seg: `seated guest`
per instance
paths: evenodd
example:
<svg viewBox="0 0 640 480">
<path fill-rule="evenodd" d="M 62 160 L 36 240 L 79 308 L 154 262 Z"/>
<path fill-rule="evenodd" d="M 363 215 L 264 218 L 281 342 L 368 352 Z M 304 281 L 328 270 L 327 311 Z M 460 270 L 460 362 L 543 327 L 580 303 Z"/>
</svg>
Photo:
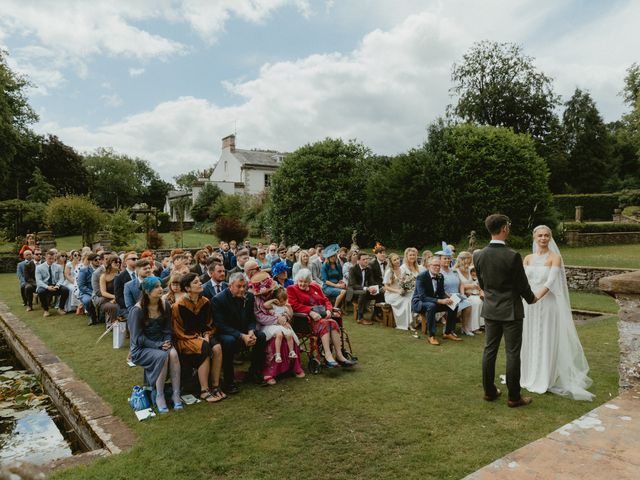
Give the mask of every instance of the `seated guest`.
<svg viewBox="0 0 640 480">
<path fill-rule="evenodd" d="M 65 308 L 67 312 L 75 310 L 76 315 L 82 315 L 84 308 L 81 302 L 80 303 L 77 286 L 77 279 L 79 271 L 82 266 L 81 257 L 81 252 L 77 250 L 72 250 L 69 254 L 69 258 L 64 268 L 65 286 L 69 289 L 70 293 Z"/>
<path fill-rule="evenodd" d="M 247 291 L 247 281 L 242 273 L 236 272 L 229 279 L 229 286 L 219 294 L 212 298 L 211 306 L 217 330 L 217 337 L 222 347 L 224 378 L 224 391 L 228 393 L 237 393 L 239 390 L 235 382 L 233 359 L 234 355 L 241 346 L 253 347 L 251 354 L 251 363 L 249 371 L 249 379 L 258 384 L 266 384 L 261 373 L 264 366 L 266 338 L 264 333 L 256 330 L 257 329 L 254 307 L 254 296 Z"/>
<path fill-rule="evenodd" d="M 27 284 L 25 276 L 25 266 L 33 264 L 33 252 L 29 249 L 25 249 L 22 255 L 24 259 L 17 264 L 16 272 L 19 282 L 21 297 L 23 302 L 23 306 L 27 307 L 27 311 L 31 311 L 32 309 L 33 294 L 35 290 L 32 285 Z M 33 269 L 34 277 L 35 282 L 35 266 Z"/>
<path fill-rule="evenodd" d="M 164 386 L 169 370 L 172 387 L 172 399 L 175 410 L 182 410 L 183 406 L 180 397 L 180 364 L 177 351 L 172 344 L 172 330 L 171 307 L 160 300 L 163 292 L 159 277 L 147 276 L 142 282 L 142 294 L 139 302 L 131 308 L 128 323 L 130 334 L 130 345 L 131 361 L 144 369 L 146 381 L 154 387 L 155 400 L 159 413 L 169 413 L 164 393 Z M 151 270 L 149 262 L 146 260 L 146 267 Z"/>
<path fill-rule="evenodd" d="M 474 335 L 468 328 L 472 311 L 471 304 L 465 295 L 460 293 L 460 279 L 457 273 L 453 271 L 450 267 L 452 260 L 452 252 L 447 245 L 446 250 L 437 252 L 437 255 L 440 255 L 441 265 L 441 275 L 443 276 L 445 293 L 449 296 L 453 294 L 458 295 L 461 299 L 457 306 L 457 315 L 461 317 L 464 334 L 470 336 Z M 455 332 L 451 333 L 455 336 Z"/>
<path fill-rule="evenodd" d="M 339 249 L 339 244 L 330 244 L 324 251 L 325 260 L 323 264 L 321 272 L 322 286 L 323 293 L 330 298 L 335 298 L 334 304 L 336 308 L 340 306 L 346 295 L 347 285 L 344 283 L 341 269 L 337 261 L 337 256 Z"/>
<path fill-rule="evenodd" d="M 410 276 L 403 276 L 400 257 L 395 253 L 390 255 L 388 268 L 387 266 L 384 277 L 385 293 L 385 302 L 392 307 L 397 329 L 408 330 L 412 320 L 411 303 L 411 296 L 407 293 L 413 293 L 415 280 Z"/>
<path fill-rule="evenodd" d="M 361 251 L 358 255 L 358 261 L 351 270 L 349 274 L 349 282 L 348 286 L 349 296 L 356 299 L 358 303 L 356 315 L 356 322 L 363 325 L 372 325 L 372 321 L 364 319 L 364 314 L 367 306 L 371 300 L 375 299 L 376 302 L 384 302 L 384 294 L 373 280 L 370 271 L 368 254 Z"/>
<path fill-rule="evenodd" d="M 136 278 L 136 263 L 138 260 L 138 256 L 135 251 L 126 252 L 124 259 L 125 268 L 114 278 L 114 293 L 116 298 L 116 302 L 121 310 L 128 310 L 125 300 L 125 294 L 124 292 L 126 283 Z"/>
<path fill-rule="evenodd" d="M 293 279 L 301 269 L 306 269 L 311 270 L 310 260 L 310 256 L 307 250 L 299 250 L 297 258 L 297 262 L 293 264 L 292 271 Z"/>
<path fill-rule="evenodd" d="M 202 296 L 202 285 L 197 275 L 190 272 L 181 277 L 180 284 L 181 288 L 185 293 L 172 307 L 172 323 L 176 349 L 180 353 L 182 366 L 187 372 L 191 369 L 197 369 L 198 378 L 200 386 L 200 398 L 213 404 L 227 397 L 220 389 L 220 374 L 222 355 L 220 346 L 215 339 L 216 328 L 214 327 L 209 300 Z"/>
<path fill-rule="evenodd" d="M 105 270 L 105 256 L 104 252 L 97 251 L 99 262 L 98 266 L 94 268 L 91 278 L 91 284 L 93 293 L 92 300 L 95 306 L 100 296 L 100 278 L 102 274 Z"/>
<path fill-rule="evenodd" d="M 328 368 L 338 367 L 338 363 L 345 367 L 353 366 L 356 362 L 345 358 L 342 352 L 340 326 L 332 317 L 332 305 L 328 298 L 323 294 L 320 286 L 312 282 L 312 273 L 306 269 L 301 269 L 295 277 L 295 284 L 287 288 L 289 302 L 294 312 L 308 315 L 312 321 L 312 332 L 322 341 L 325 363 Z M 331 349 L 332 344 L 335 350 L 335 359 Z"/>
<path fill-rule="evenodd" d="M 150 260 L 147 258 L 141 258 L 135 262 L 135 273 L 134 278 L 125 284 L 124 290 L 125 308 L 128 315 L 133 306 L 139 301 L 141 293 L 141 285 L 145 278 L 152 276 L 152 268 Z"/>
<path fill-rule="evenodd" d="M 208 267 L 210 280 L 205 283 L 203 289 L 203 294 L 210 302 L 213 297 L 228 287 L 226 280 L 225 282 L 226 273 L 224 265 L 219 262 L 215 261 L 210 263 Z"/>
<path fill-rule="evenodd" d="M 452 334 L 455 326 L 457 308 L 453 310 L 449 307 L 454 301 L 445 293 L 444 286 L 444 280 L 440 272 L 441 261 L 439 257 L 435 256 L 430 258 L 429 263 L 429 270 L 419 274 L 416 280 L 416 285 L 412 300 L 412 312 L 426 315 L 428 340 L 431 345 L 439 345 L 436 335 L 436 321 L 435 317 L 437 312 L 446 312 L 447 318 L 443 338 L 454 341 L 459 341 L 462 339 Z"/>
<path fill-rule="evenodd" d="M 280 258 L 277 252 L 278 248 L 277 244 L 275 243 L 271 243 L 268 248 L 268 252 L 264 252 L 266 253 L 266 262 L 268 267 L 271 267 L 272 264 L 280 260 Z"/>
<path fill-rule="evenodd" d="M 283 288 L 287 288 L 288 286 L 293 285 L 293 281 L 287 277 L 287 273 L 288 269 L 285 262 L 276 262 L 271 269 L 271 275 L 274 280 Z"/>
<path fill-rule="evenodd" d="M 421 259 L 420 265 L 426 270 L 429 268 L 429 260 L 433 255 L 432 251 L 430 250 L 424 250 L 422 254 Z"/>
<path fill-rule="evenodd" d="M 200 278 L 201 276 L 207 274 L 208 268 L 208 263 L 209 255 L 206 250 L 200 250 L 196 252 L 194 259 L 195 263 L 190 269 L 191 273 L 196 273 Z"/>
<path fill-rule="evenodd" d="M 98 254 L 94 253 L 89 253 L 86 257 L 86 264 L 80 269 L 77 280 L 78 296 L 84 307 L 84 310 L 88 317 L 88 325 L 95 325 L 98 319 L 94 304 L 92 300 L 93 298 L 92 277 L 94 272 L 100 265 L 100 259 Z"/>
<path fill-rule="evenodd" d="M 299 340 L 291 328 L 292 314 L 291 308 L 286 302 L 286 290 L 273 281 L 267 272 L 258 272 L 253 275 L 249 285 L 249 290 L 254 294 L 257 329 L 265 334 L 267 344 L 266 351 L 265 366 L 262 373 L 265 381 L 270 385 L 275 384 L 278 376 L 293 370 L 297 377 L 301 378 L 305 375 L 300 363 L 300 357 Z M 281 301 L 284 294 L 284 302 Z M 273 293 L 277 290 L 278 294 Z"/>
<path fill-rule="evenodd" d="M 171 275 L 168 280 L 168 291 L 163 297 L 163 301 L 167 301 L 172 306 L 184 296 L 185 294 L 181 286 L 181 282 L 183 275 L 177 273 Z"/>
<path fill-rule="evenodd" d="M 26 242 L 21 248 L 19 252 L 19 257 L 24 260 L 24 252 L 28 250 L 32 252 L 32 253 L 36 250 L 37 246 L 35 236 L 32 232 L 26 235 Z"/>
<path fill-rule="evenodd" d="M 35 270 L 36 282 L 36 290 L 41 305 L 44 311 L 43 317 L 47 317 L 50 315 L 49 310 L 49 306 L 55 298 L 58 298 L 59 304 L 58 312 L 61 316 L 65 314 L 64 306 L 70 293 L 68 289 L 63 285 L 64 281 L 63 269 L 59 264 L 55 262 L 55 251 L 50 250 L 46 253 L 45 262 L 38 265 Z"/>
<path fill-rule="evenodd" d="M 351 251 L 347 254 L 347 258 L 343 265 L 342 270 L 344 284 L 349 285 L 349 273 L 352 267 L 357 263 L 358 259 L 358 251 Z M 347 300 L 350 301 L 350 299 Z"/>
<path fill-rule="evenodd" d="M 477 279 L 473 279 L 472 266 L 472 254 L 466 251 L 461 251 L 457 258 L 454 270 L 458 274 L 460 282 L 460 293 L 466 296 L 471 306 L 471 313 L 467 319 L 467 323 L 463 322 L 462 329 L 463 333 L 467 335 L 472 334 L 479 334 L 483 332 L 479 329 L 484 325 L 484 319 L 480 316 L 482 307 L 484 294 L 480 288 Z"/>
<path fill-rule="evenodd" d="M 142 259 L 149 259 L 151 266 L 153 275 L 159 277 L 163 269 L 162 263 L 156 260 L 152 251 L 148 250 L 144 250 L 141 254 L 139 258 Z"/>
<path fill-rule="evenodd" d="M 255 259 L 255 260 L 258 264 L 259 268 L 264 271 L 268 271 L 268 273 L 271 269 L 271 262 L 268 261 L 266 257 L 266 253 L 264 249 L 260 249 L 257 251 L 257 255 Z"/>
<path fill-rule="evenodd" d="M 222 260 L 225 270 L 229 270 L 233 269 L 236 265 L 236 259 L 235 252 L 231 251 L 230 243 L 224 242 L 220 251 L 220 253 L 222 256 Z"/>
<path fill-rule="evenodd" d="M 228 281 L 230 276 L 235 273 L 245 273 L 245 264 L 249 259 L 249 251 L 246 249 L 242 249 L 237 253 L 236 258 L 236 266 L 229 270 L 227 272 L 226 280 Z"/>
<path fill-rule="evenodd" d="M 105 270 L 100 277 L 100 294 L 95 302 L 99 312 L 104 315 L 105 321 L 107 325 L 117 320 L 121 313 L 121 310 L 115 299 L 114 281 L 120 269 L 121 261 L 117 255 L 109 255 L 105 260 Z"/>
<path fill-rule="evenodd" d="M 286 254 L 286 258 L 285 262 L 287 266 L 287 278 L 292 279 L 293 277 L 292 270 L 295 263 L 297 255 L 301 248 L 297 245 L 294 245 L 288 249 Z"/>
</svg>

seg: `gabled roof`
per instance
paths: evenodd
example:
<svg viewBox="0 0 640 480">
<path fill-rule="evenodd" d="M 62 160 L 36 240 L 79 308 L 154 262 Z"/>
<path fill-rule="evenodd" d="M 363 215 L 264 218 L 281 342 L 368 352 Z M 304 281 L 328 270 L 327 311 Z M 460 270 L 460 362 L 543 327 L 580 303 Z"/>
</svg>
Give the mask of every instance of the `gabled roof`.
<svg viewBox="0 0 640 480">
<path fill-rule="evenodd" d="M 270 167 L 275 168 L 279 167 L 281 162 L 280 159 L 286 155 L 285 153 L 253 150 L 234 149 L 231 153 L 240 163 L 243 166 L 251 166 Z"/>
</svg>

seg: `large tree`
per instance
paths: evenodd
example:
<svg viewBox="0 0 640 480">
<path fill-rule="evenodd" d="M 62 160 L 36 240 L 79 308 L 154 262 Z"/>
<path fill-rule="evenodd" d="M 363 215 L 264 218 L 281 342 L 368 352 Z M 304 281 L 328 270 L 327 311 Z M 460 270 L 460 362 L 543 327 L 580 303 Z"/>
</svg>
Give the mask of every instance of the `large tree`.
<svg viewBox="0 0 640 480">
<path fill-rule="evenodd" d="M 0 188 L 4 192 L 15 189 L 15 185 L 7 185 L 13 165 L 14 159 L 19 149 L 23 147 L 24 141 L 23 137 L 30 136 L 29 125 L 37 121 L 37 116 L 28 103 L 24 90 L 30 85 L 26 78 L 13 72 L 8 66 L 6 60 L 7 52 L 0 49 Z"/>
<path fill-rule="evenodd" d="M 269 220 L 266 224 L 270 225 L 272 237 L 277 238 L 284 234 L 288 243 L 296 243 L 307 245 L 317 242 L 329 243 L 334 242 L 348 243 L 354 228 L 362 231 L 365 198 L 364 187 L 366 176 L 359 168 L 370 152 L 362 145 L 358 143 L 326 138 L 326 140 L 303 146 L 285 158 L 281 166 L 273 176 L 270 189 Z"/>
<path fill-rule="evenodd" d="M 450 91 L 453 95 L 458 97 L 456 105 L 450 105 L 449 110 L 457 117 L 466 122 L 512 128 L 515 133 L 529 133 L 535 138 L 541 139 L 548 133 L 554 114 L 554 108 L 560 101 L 553 91 L 551 78 L 536 69 L 533 58 L 523 54 L 521 47 L 515 44 L 491 42 L 485 40 L 474 44 L 470 50 L 463 56 L 463 62 L 453 65 L 451 77 L 454 84 Z"/>
<path fill-rule="evenodd" d="M 567 151 L 569 167 L 571 171 L 569 183 L 573 190 L 578 193 L 592 193 L 602 191 L 606 179 L 610 172 L 610 147 L 609 136 L 603 120 L 593 100 L 588 92 L 577 89 L 566 104 L 566 108 L 563 114 L 563 128 L 565 147 Z"/>
<path fill-rule="evenodd" d="M 41 139 L 41 146 L 38 158 L 38 166 L 47 180 L 54 188 L 59 195 L 76 194 L 86 194 L 89 189 L 89 174 L 83 162 L 83 158 L 71 147 L 59 140 L 57 136 L 50 134 Z"/>
</svg>

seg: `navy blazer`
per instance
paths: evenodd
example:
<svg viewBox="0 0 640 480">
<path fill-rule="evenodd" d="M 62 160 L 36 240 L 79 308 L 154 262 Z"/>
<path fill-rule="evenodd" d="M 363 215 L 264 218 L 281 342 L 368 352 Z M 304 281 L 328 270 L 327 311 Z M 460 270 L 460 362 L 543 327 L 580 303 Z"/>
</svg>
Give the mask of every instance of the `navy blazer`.
<svg viewBox="0 0 640 480">
<path fill-rule="evenodd" d="M 124 301 L 126 310 L 128 314 L 133 306 L 137 303 L 140 296 L 141 291 L 140 284 L 138 277 L 134 275 L 134 278 L 125 284 L 124 289 Z"/>
<path fill-rule="evenodd" d="M 211 282 L 210 280 L 203 284 L 203 295 L 211 301 L 212 299 L 216 294 L 214 287 Z M 223 291 L 228 288 L 228 283 L 224 281 L 220 283 L 221 291 Z"/>
<path fill-rule="evenodd" d="M 217 329 L 217 335 L 228 335 L 234 337 L 236 340 L 240 338 L 241 334 L 247 334 L 250 330 L 256 331 L 256 319 L 254 309 L 255 300 L 252 293 L 247 292 L 244 299 L 238 299 L 233 296 L 229 288 L 227 288 L 217 295 L 211 300 L 211 307 L 214 323 Z"/>
<path fill-rule="evenodd" d="M 431 274 L 428 270 L 419 274 L 416 279 L 416 287 L 411 302 L 411 308 L 413 312 L 421 312 L 424 310 L 425 304 L 432 304 L 437 303 L 437 300 L 447 298 L 444 288 L 444 277 L 440 274 L 437 280 L 437 289 L 434 291 Z"/>
</svg>

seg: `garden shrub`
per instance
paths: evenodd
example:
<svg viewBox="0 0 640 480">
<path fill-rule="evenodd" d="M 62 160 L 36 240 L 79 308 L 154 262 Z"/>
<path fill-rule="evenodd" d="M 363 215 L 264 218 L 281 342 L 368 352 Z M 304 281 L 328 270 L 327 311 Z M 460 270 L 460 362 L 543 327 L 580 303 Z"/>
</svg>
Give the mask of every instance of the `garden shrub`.
<svg viewBox="0 0 640 480">
<path fill-rule="evenodd" d="M 583 206 L 583 220 L 592 221 L 611 220 L 614 211 L 619 205 L 619 193 L 608 193 L 606 194 L 570 194 L 554 195 L 553 202 L 556 209 L 560 214 L 562 220 L 571 220 L 575 219 L 575 206 Z"/>
<path fill-rule="evenodd" d="M 151 229 L 153 230 L 149 230 L 147 237 L 147 248 L 155 250 L 162 248 L 164 244 L 164 238 L 160 235 L 158 231 Z"/>
<path fill-rule="evenodd" d="M 111 234 L 111 240 L 113 248 L 117 250 L 126 249 L 130 249 L 133 245 L 136 233 L 139 227 L 139 223 L 132 219 L 128 209 L 117 209 L 114 213 L 107 216 L 105 227 Z"/>
<path fill-rule="evenodd" d="M 216 220 L 214 232 L 218 239 L 228 242 L 235 239 L 239 244 L 248 236 L 248 229 L 239 219 L 222 216 Z"/>
<path fill-rule="evenodd" d="M 578 231 L 584 233 L 603 233 L 626 232 L 636 232 L 640 231 L 640 224 L 615 223 L 611 222 L 603 223 L 584 223 L 568 222 L 564 224 L 564 230 L 569 231 Z"/>
<path fill-rule="evenodd" d="M 619 208 L 625 208 L 629 206 L 636 206 L 640 205 L 640 189 L 633 190 L 629 189 L 621 191 L 618 198 L 619 202 Z"/>
<path fill-rule="evenodd" d="M 79 195 L 65 195 L 67 196 L 53 198 L 47 205 L 43 213 L 47 226 L 52 229 L 57 236 L 65 236 L 75 234 L 82 234 L 83 245 L 90 245 L 94 235 L 104 223 L 104 215 L 101 209 L 91 200 L 88 197 Z"/>
</svg>

